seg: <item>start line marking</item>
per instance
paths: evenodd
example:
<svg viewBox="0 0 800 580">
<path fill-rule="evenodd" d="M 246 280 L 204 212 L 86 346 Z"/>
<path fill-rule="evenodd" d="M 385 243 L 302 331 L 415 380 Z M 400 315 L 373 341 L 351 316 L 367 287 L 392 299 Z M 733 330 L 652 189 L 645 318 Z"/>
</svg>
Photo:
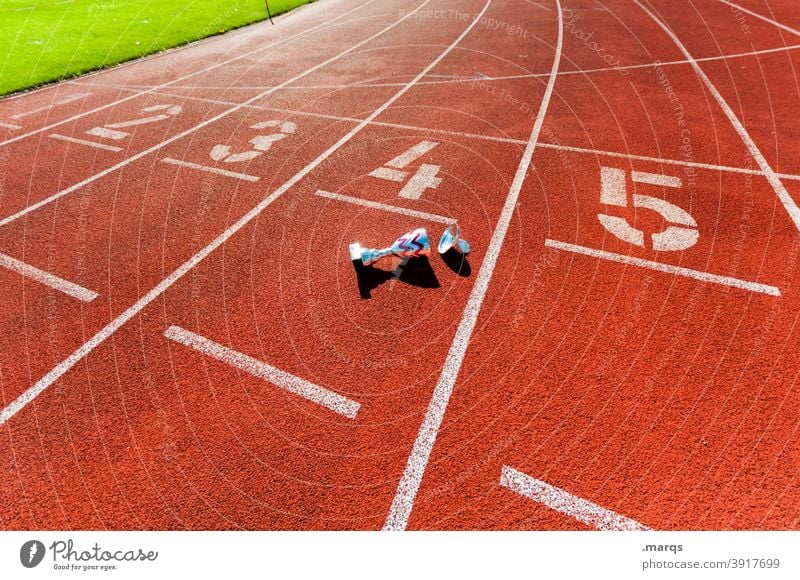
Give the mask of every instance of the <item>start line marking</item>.
<svg viewBox="0 0 800 580">
<path fill-rule="evenodd" d="M 561 489 L 534 478 L 507 466 L 503 466 L 500 479 L 500 485 L 534 501 L 541 503 L 554 510 L 571 517 L 585 524 L 604 531 L 651 531 L 652 529 L 636 521 L 604 508 Z"/>
<path fill-rule="evenodd" d="M 166 157 L 160 160 L 168 164 L 202 171 L 252 182 L 256 182 L 261 179 L 257 176 L 251 175 L 243 173 L 235 172 L 218 168 L 189 162 Z"/>
<path fill-rule="evenodd" d="M 706 282 L 727 286 L 778 297 L 782 296 L 778 287 L 741 280 L 736 278 L 718 275 L 696 270 L 638 258 L 554 240 L 548 239 L 544 242 L 546 247 L 584 255 L 616 262 L 650 269 L 695 279 Z"/>
<path fill-rule="evenodd" d="M 59 134 L 51 134 L 50 138 L 71 143 L 79 144 L 114 152 L 122 151 L 122 148 L 115 146 L 98 143 L 91 141 L 80 139 Z"/>
<path fill-rule="evenodd" d="M 22 128 L 21 126 L 2 122 L 0 122 L 0 127 L 6 128 L 14 131 Z"/>
<path fill-rule="evenodd" d="M 456 223 L 456 219 L 438 215 L 390 205 L 368 200 L 330 192 L 319 190 L 314 195 L 338 201 L 359 205 L 369 208 L 391 212 L 439 223 L 450 225 Z"/>
<path fill-rule="evenodd" d="M 195 350 L 254 376 L 265 380 L 281 388 L 351 419 L 356 417 L 360 404 L 334 392 L 283 371 L 237 351 L 228 348 L 202 336 L 196 334 L 177 326 L 172 325 L 163 333 L 166 338 Z"/>
<path fill-rule="evenodd" d="M 70 282 L 11 257 L 4 254 L 0 253 L 0 267 L 6 268 L 72 297 L 88 303 L 97 298 L 98 294 L 92 291 Z"/>
</svg>

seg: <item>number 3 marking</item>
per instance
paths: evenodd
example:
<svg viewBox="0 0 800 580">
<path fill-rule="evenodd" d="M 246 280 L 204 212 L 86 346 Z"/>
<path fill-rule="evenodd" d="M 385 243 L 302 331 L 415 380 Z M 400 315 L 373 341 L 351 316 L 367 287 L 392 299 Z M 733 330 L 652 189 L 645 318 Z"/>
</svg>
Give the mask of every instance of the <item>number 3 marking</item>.
<svg viewBox="0 0 800 580">
<path fill-rule="evenodd" d="M 145 113 L 155 113 L 160 111 L 164 111 L 164 113 L 122 122 L 115 123 L 100 127 L 96 127 L 86 131 L 87 134 L 103 138 L 114 140 L 120 140 L 130 135 L 128 132 L 117 130 L 121 129 L 157 122 L 179 114 L 183 110 L 180 105 L 161 104 L 143 108 L 141 111 Z"/>
<path fill-rule="evenodd" d="M 653 249 L 659 251 L 678 251 L 687 249 L 695 245 L 700 237 L 694 218 L 685 210 L 662 199 L 650 196 L 634 194 L 632 197 L 633 207 L 648 209 L 659 213 L 670 225 L 663 231 L 652 235 Z M 600 202 L 606 205 L 628 207 L 628 198 L 626 190 L 626 174 L 622 169 L 601 167 L 601 189 Z M 645 247 L 645 235 L 643 231 L 633 228 L 625 218 L 598 213 L 598 219 L 607 230 L 622 240 L 640 247 Z M 676 177 L 633 171 L 632 178 L 633 182 L 676 188 L 680 188 L 682 184 L 680 179 Z"/>
<path fill-rule="evenodd" d="M 222 161 L 226 163 L 232 163 L 246 161 L 253 159 L 261 155 L 270 149 L 273 143 L 281 140 L 296 131 L 297 127 L 295 123 L 288 121 L 271 120 L 252 125 L 250 129 L 278 128 L 279 132 L 268 135 L 258 135 L 248 142 L 253 146 L 250 150 L 238 153 L 232 153 L 230 146 L 226 145 L 215 145 L 212 149 L 210 153 L 211 158 L 216 161 Z"/>
</svg>

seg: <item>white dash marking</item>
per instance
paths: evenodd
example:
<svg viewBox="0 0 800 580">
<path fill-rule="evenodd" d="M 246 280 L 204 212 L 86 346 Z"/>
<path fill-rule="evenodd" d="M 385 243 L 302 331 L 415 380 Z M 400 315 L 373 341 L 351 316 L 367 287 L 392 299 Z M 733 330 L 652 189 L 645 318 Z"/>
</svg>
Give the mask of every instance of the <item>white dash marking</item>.
<svg viewBox="0 0 800 580">
<path fill-rule="evenodd" d="M 342 202 L 358 205 L 369 208 L 395 213 L 439 223 L 448 224 L 456 223 L 455 219 L 443 216 L 382 203 L 345 195 L 319 190 L 314 195 Z"/>
<path fill-rule="evenodd" d="M 21 126 L 2 122 L 0 122 L 0 127 L 7 128 L 11 130 L 18 130 L 22 128 Z"/>
<path fill-rule="evenodd" d="M 389 167 L 400 169 L 404 168 L 420 157 L 430 151 L 438 145 L 438 142 L 426 141 L 422 141 L 388 162 L 385 164 Z"/>
<path fill-rule="evenodd" d="M 57 140 L 93 147 L 99 149 L 115 152 L 123 151 L 121 147 L 114 146 L 76 138 L 59 134 L 51 134 L 50 138 Z"/>
<path fill-rule="evenodd" d="M 87 134 L 107 139 L 116 140 L 120 140 L 130 135 L 129 133 L 122 131 L 118 131 L 104 127 L 96 127 L 86 131 Z"/>
<path fill-rule="evenodd" d="M 0 253 L 0 266 L 6 268 L 67 295 L 87 303 L 97 298 L 98 294 L 71 282 L 67 281 L 49 273 L 4 254 Z"/>
<path fill-rule="evenodd" d="M 402 530 L 406 529 L 419 488 L 463 362 L 512 218 L 516 208 L 518 197 L 528 172 L 539 138 L 544 120 L 553 92 L 561 60 L 563 43 L 563 17 L 560 0 L 556 0 L 558 19 L 558 33 L 556 49 L 547 85 L 525 149 L 515 174 L 505 202 L 462 316 L 410 454 L 383 528 L 385 530 Z"/>
<path fill-rule="evenodd" d="M 16 120 L 41 112 L 51 109 L 56 106 L 66 104 L 83 98 L 92 94 L 90 93 L 80 93 L 82 94 L 77 94 L 44 106 L 28 111 L 11 116 L 10 118 Z"/>
<path fill-rule="evenodd" d="M 800 209 L 794 201 L 745 128 L 728 104 L 693 57 L 670 29 L 638 0 L 633 0 L 670 38 L 676 46 L 684 55 L 699 77 L 714 97 L 736 131 L 774 190 L 797 229 L 800 230 Z"/>
<path fill-rule="evenodd" d="M 173 165 L 216 174 L 224 176 L 252 182 L 256 182 L 261 179 L 257 176 L 251 175 L 222 169 L 218 168 L 194 163 L 175 159 L 167 157 L 162 159 L 162 162 Z"/>
<path fill-rule="evenodd" d="M 244 354 L 221 345 L 209 339 L 174 325 L 165 330 L 164 336 L 169 339 L 259 378 L 263 379 L 283 389 L 351 419 L 356 417 L 360 404 L 341 395 L 269 365 Z"/>
<path fill-rule="evenodd" d="M 544 242 L 546 247 L 570 252 L 658 271 L 690 278 L 710 283 L 737 288 L 778 297 L 782 296 L 780 290 L 776 287 L 759 283 L 751 282 L 735 278 L 647 260 L 559 241 L 548 239 Z"/>
<path fill-rule="evenodd" d="M 626 517 L 574 495 L 560 488 L 555 487 L 540 480 L 531 477 L 508 466 L 503 466 L 500 479 L 500 485 L 536 502 L 541 503 L 549 508 L 571 517 L 587 525 L 603 531 L 651 531 L 651 529 L 635 520 Z"/>
</svg>

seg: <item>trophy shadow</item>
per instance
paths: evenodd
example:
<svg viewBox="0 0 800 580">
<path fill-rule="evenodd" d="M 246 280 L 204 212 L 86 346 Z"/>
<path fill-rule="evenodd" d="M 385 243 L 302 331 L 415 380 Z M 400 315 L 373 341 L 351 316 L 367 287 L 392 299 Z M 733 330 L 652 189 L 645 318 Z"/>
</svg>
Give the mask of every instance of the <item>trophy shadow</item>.
<svg viewBox="0 0 800 580">
<path fill-rule="evenodd" d="M 451 270 L 460 276 L 465 277 L 469 277 L 471 274 L 471 267 L 466 254 L 464 254 L 452 248 L 441 255 L 442 259 Z"/>
<path fill-rule="evenodd" d="M 410 258 L 402 263 L 395 271 L 388 271 L 378 268 L 364 265 L 358 260 L 354 260 L 352 263 L 356 273 L 361 299 L 370 299 L 372 291 L 389 280 L 396 279 L 414 286 L 424 288 L 440 288 L 441 286 L 427 258 L 423 257 Z"/>
</svg>

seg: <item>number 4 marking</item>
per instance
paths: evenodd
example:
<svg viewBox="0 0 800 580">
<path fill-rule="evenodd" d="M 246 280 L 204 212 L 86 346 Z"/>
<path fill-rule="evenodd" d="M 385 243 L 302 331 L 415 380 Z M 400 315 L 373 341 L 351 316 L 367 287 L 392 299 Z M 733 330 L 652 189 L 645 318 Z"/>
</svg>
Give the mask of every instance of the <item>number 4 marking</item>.
<svg viewBox="0 0 800 580">
<path fill-rule="evenodd" d="M 634 194 L 632 198 L 632 207 L 648 209 L 659 213 L 670 225 L 663 231 L 652 235 L 653 249 L 659 251 L 678 251 L 687 249 L 695 245 L 700 237 L 696 222 L 690 214 L 681 208 L 662 199 L 644 195 Z M 620 207 L 628 207 L 628 197 L 626 187 L 626 175 L 624 171 L 616 168 L 601 167 L 601 187 L 600 200 L 602 204 Z M 636 246 L 645 247 L 645 235 L 643 231 L 633 228 L 626 218 L 598 213 L 598 219 L 605 228 L 620 239 Z M 682 182 L 677 177 L 633 171 L 631 177 L 634 182 L 680 189 Z"/>
</svg>

